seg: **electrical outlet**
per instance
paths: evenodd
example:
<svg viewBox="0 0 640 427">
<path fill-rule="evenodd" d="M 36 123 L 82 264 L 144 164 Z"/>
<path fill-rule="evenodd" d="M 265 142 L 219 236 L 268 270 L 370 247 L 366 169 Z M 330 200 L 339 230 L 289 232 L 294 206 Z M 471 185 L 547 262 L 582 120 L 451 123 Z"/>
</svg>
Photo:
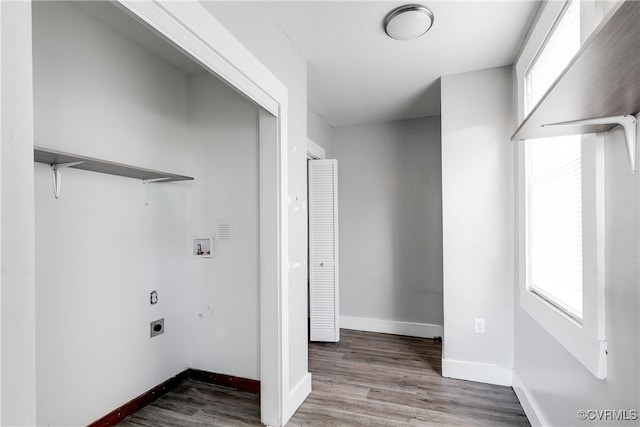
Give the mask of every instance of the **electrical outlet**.
<svg viewBox="0 0 640 427">
<path fill-rule="evenodd" d="M 474 323 L 474 332 L 480 334 L 484 334 L 485 332 L 485 320 L 481 318 L 475 318 Z"/>
<path fill-rule="evenodd" d="M 156 336 L 164 333 L 164 318 L 157 320 L 150 323 L 150 337 L 154 337 Z"/>
</svg>

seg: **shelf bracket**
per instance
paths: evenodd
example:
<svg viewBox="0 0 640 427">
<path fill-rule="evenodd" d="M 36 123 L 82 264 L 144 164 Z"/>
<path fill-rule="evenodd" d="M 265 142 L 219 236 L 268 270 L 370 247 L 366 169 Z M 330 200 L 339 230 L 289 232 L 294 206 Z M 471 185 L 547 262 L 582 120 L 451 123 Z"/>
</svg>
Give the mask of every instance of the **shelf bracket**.
<svg viewBox="0 0 640 427">
<path fill-rule="evenodd" d="M 78 165 L 84 163 L 82 160 L 77 162 L 73 162 L 54 164 L 51 165 L 53 178 L 54 191 L 54 195 L 57 200 L 60 197 L 61 189 L 61 181 L 62 169 Z"/>
<path fill-rule="evenodd" d="M 149 204 L 148 200 L 149 184 L 156 182 L 161 182 L 169 180 L 171 178 L 165 177 L 162 178 L 146 179 L 141 180 L 143 181 L 142 182 L 145 186 L 145 205 L 148 206 Z"/>
<path fill-rule="evenodd" d="M 571 121 L 543 125 L 543 127 L 582 125 L 601 125 L 614 124 L 623 126 L 627 147 L 627 152 L 632 172 L 632 174 L 636 172 L 637 139 L 637 119 L 632 115 L 621 115 L 617 116 Z"/>
</svg>

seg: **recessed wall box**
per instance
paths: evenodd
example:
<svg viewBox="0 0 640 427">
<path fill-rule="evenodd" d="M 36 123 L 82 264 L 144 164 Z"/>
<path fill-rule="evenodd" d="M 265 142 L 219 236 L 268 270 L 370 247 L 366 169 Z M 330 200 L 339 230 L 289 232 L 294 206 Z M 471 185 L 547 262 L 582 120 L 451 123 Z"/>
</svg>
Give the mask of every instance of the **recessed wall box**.
<svg viewBox="0 0 640 427">
<path fill-rule="evenodd" d="M 195 257 L 204 258 L 208 258 L 212 257 L 213 249 L 213 237 L 194 237 L 192 243 L 192 255 Z"/>
<path fill-rule="evenodd" d="M 156 320 L 150 323 L 150 337 L 154 337 L 156 336 L 164 333 L 164 318 Z"/>
</svg>

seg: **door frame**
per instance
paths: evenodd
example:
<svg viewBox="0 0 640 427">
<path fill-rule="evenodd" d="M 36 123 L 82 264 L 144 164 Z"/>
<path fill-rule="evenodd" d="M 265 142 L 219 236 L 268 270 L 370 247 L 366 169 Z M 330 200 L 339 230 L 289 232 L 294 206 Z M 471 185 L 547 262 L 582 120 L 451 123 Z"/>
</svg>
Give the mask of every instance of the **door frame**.
<svg viewBox="0 0 640 427">
<path fill-rule="evenodd" d="M 319 145 L 309 138 L 307 138 L 306 150 L 307 154 L 307 160 L 321 160 L 325 159 L 325 152 L 324 148 Z M 307 174 L 307 189 L 308 187 L 308 172 Z"/>
<path fill-rule="evenodd" d="M 326 155 L 324 148 L 309 138 L 307 138 L 306 147 L 307 158 L 305 175 L 306 183 L 305 188 L 307 192 L 306 196 L 307 210 L 306 208 L 307 230 L 307 302 L 307 317 L 305 320 L 310 325 L 310 300 L 311 296 L 310 291 L 311 269 L 310 261 L 310 228 L 309 226 L 310 220 L 309 197 L 310 199 L 309 182 L 309 160 L 324 160 Z M 307 333 L 311 333 L 309 329 Z"/>
<path fill-rule="evenodd" d="M 261 423 L 268 425 L 279 426 L 283 424 L 283 416 L 289 394 L 284 385 L 289 385 L 288 364 L 282 362 L 288 358 L 288 313 L 283 309 L 288 306 L 288 269 L 287 174 L 287 88 L 265 67 L 198 2 L 158 2 L 150 0 L 118 0 L 119 4 L 127 11 L 157 31 L 212 73 L 262 108 L 259 115 L 260 223 L 260 285 L 260 339 Z"/>
</svg>

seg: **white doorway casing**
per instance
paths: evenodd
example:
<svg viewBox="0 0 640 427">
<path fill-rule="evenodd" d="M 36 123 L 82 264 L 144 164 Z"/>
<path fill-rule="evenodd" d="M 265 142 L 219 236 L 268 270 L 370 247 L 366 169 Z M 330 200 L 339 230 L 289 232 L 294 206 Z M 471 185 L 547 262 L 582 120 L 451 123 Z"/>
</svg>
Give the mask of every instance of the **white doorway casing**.
<svg viewBox="0 0 640 427">
<path fill-rule="evenodd" d="M 325 159 L 325 149 L 311 139 L 307 139 L 307 160 L 320 160 Z"/>
</svg>

